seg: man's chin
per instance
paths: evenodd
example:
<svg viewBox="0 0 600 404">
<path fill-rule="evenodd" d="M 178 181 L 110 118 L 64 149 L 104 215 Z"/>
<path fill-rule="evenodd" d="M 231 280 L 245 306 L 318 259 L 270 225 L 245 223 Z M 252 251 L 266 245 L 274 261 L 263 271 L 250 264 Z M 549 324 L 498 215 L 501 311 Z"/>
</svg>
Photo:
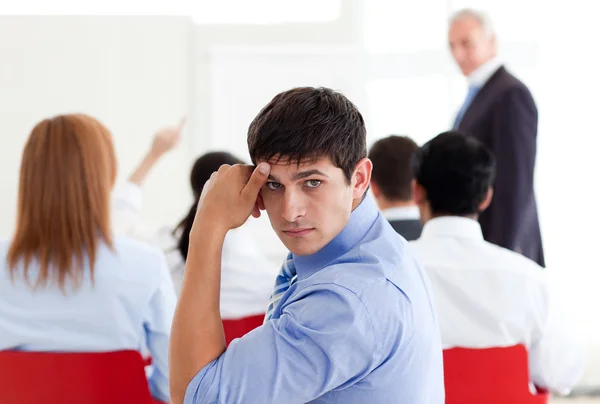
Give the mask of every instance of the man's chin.
<svg viewBox="0 0 600 404">
<path fill-rule="evenodd" d="M 323 246 L 317 244 L 313 242 L 309 242 L 308 240 L 300 240 L 302 239 L 291 240 L 286 237 L 285 239 L 281 239 L 286 248 L 293 254 L 297 256 L 304 256 L 311 255 L 319 251 Z"/>
</svg>

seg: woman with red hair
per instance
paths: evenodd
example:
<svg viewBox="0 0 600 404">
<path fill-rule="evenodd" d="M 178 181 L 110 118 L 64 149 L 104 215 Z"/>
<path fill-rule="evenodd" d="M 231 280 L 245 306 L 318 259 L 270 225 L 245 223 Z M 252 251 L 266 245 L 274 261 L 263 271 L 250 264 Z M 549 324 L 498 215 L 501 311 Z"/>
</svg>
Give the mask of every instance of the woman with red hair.
<svg viewBox="0 0 600 404">
<path fill-rule="evenodd" d="M 168 402 L 168 340 L 176 299 L 170 275 L 163 255 L 159 250 L 122 236 L 113 236 L 111 229 L 111 192 L 116 178 L 117 166 L 110 131 L 94 118 L 81 114 L 69 114 L 43 120 L 32 130 L 23 153 L 20 176 L 17 223 L 12 241 L 0 242 L 0 350 L 51 351 L 110 351 L 148 347 L 153 359 L 153 369 L 149 378 L 150 390 L 156 399 Z"/>
</svg>

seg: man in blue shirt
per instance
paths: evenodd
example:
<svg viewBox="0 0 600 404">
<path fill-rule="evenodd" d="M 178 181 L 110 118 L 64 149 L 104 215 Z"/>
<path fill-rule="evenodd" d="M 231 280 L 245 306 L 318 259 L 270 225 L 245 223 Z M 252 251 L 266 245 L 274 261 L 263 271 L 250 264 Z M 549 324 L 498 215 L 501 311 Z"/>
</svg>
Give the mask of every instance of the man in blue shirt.
<svg viewBox="0 0 600 404">
<path fill-rule="evenodd" d="M 441 342 L 428 280 L 403 240 L 378 212 L 374 203 L 367 194 L 373 164 L 366 157 L 366 132 L 362 116 L 353 104 L 341 94 L 325 88 L 297 88 L 277 95 L 259 114 L 250 126 L 248 134 L 249 151 L 256 168 L 245 166 L 223 166 L 204 187 L 190 239 L 190 246 L 180 298 L 173 323 L 170 346 L 170 377 L 172 402 L 189 404 L 210 403 L 287 403 L 372 403 L 444 404 Z M 226 347 L 219 311 L 220 258 L 223 240 L 228 230 L 242 225 L 250 215 L 259 216 L 261 210 L 267 210 L 273 229 L 291 252 L 277 279 L 264 325 Z"/>
</svg>

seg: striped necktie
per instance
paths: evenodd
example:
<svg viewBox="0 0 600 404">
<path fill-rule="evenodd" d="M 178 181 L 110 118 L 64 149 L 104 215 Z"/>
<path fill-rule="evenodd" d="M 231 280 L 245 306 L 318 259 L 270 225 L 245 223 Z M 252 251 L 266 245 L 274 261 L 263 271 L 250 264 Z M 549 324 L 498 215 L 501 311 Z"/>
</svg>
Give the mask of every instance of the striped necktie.
<svg viewBox="0 0 600 404">
<path fill-rule="evenodd" d="M 265 323 L 271 319 L 276 307 L 283 296 L 292 285 L 296 282 L 297 278 L 296 269 L 294 265 L 292 254 L 290 253 L 284 262 L 275 282 L 275 286 L 271 296 L 265 319 Z"/>
</svg>

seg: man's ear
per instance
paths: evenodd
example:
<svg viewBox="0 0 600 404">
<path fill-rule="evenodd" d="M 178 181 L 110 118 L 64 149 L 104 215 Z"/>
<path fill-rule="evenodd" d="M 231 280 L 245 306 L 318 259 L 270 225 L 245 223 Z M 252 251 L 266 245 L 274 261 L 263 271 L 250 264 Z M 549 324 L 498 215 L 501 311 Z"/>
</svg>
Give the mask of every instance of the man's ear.
<svg viewBox="0 0 600 404">
<path fill-rule="evenodd" d="M 493 188 L 489 187 L 487 192 L 485 198 L 479 206 L 479 213 L 480 213 L 486 210 L 489 206 L 493 198 L 493 193 L 494 195 Z"/>
<path fill-rule="evenodd" d="M 498 52 L 497 50 L 498 48 L 497 38 L 495 34 L 493 33 L 492 33 L 489 39 L 492 51 L 492 56 L 497 56 Z"/>
<path fill-rule="evenodd" d="M 257 199 L 254 207 L 252 212 L 252 216 L 255 218 L 259 218 L 261 215 L 261 211 L 266 209 L 265 208 L 264 201 L 263 202 L 262 195 L 262 191 L 260 191 L 257 197 Z"/>
<path fill-rule="evenodd" d="M 351 183 L 353 195 L 353 199 L 362 198 L 364 194 L 370 185 L 372 169 L 372 162 L 367 158 L 362 158 L 357 164 L 355 168 Z"/>
<path fill-rule="evenodd" d="M 260 210 L 265 210 L 265 207 L 264 202 L 262 196 L 262 192 L 263 191 L 259 192 L 256 203 L 257 208 Z"/>
<path fill-rule="evenodd" d="M 427 199 L 427 198 L 425 190 L 421 185 L 417 183 L 417 181 L 413 179 L 411 182 L 411 185 L 413 201 L 418 205 L 420 205 L 428 200 Z"/>
</svg>

